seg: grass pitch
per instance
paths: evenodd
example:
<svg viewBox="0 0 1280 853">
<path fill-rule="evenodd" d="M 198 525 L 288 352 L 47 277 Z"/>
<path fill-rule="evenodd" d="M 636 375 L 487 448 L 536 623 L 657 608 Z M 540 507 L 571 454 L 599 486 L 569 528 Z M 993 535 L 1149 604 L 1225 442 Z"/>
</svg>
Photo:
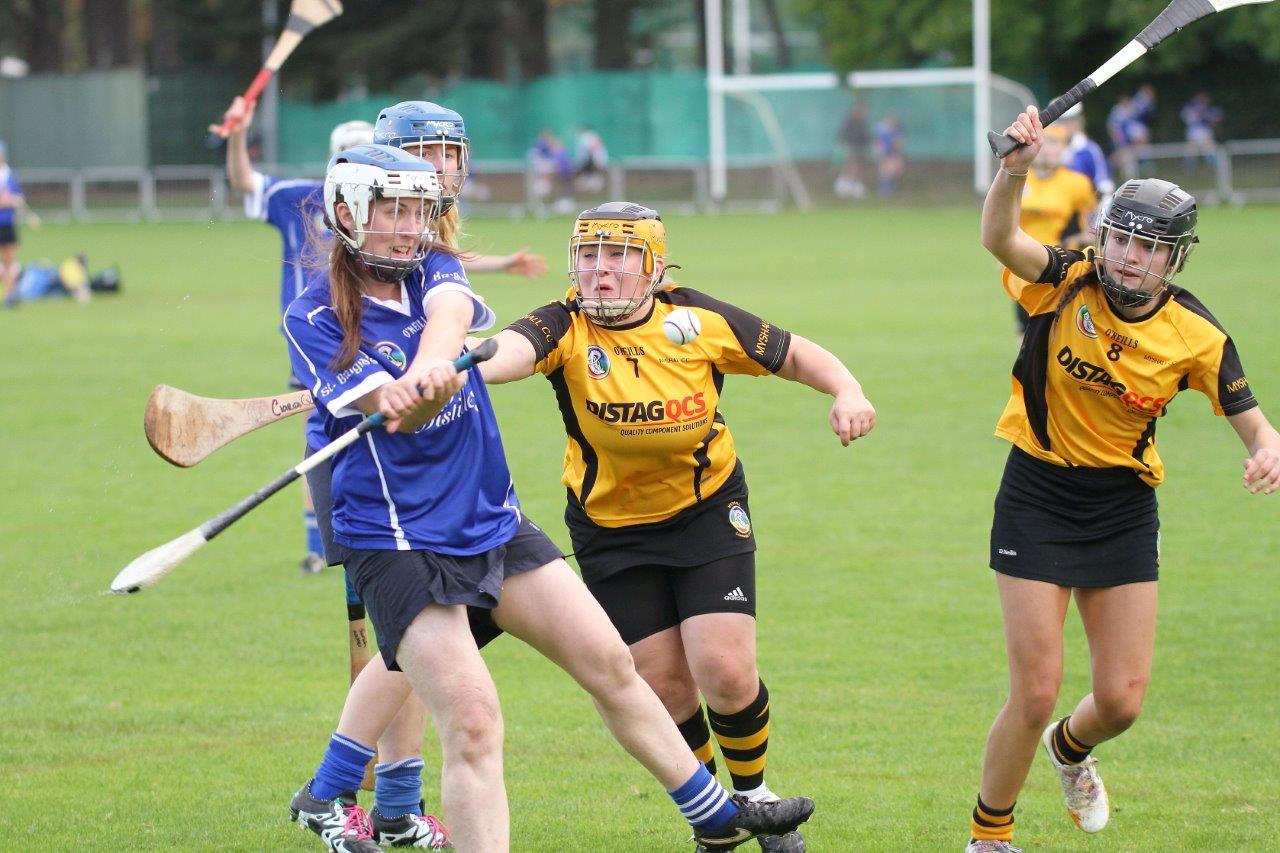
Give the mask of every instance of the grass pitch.
<svg viewBox="0 0 1280 853">
<path fill-rule="evenodd" d="M 50 226 L 24 234 L 23 257 L 56 259 L 86 249 L 92 267 L 119 263 L 125 292 L 87 304 L 40 302 L 0 316 L 8 371 L 1 405 L 7 486 L 0 497 L 1 630 L 8 687 L 0 697 L 6 734 L 0 740 L 0 836 L 30 849 L 318 849 L 316 838 L 285 822 L 288 798 L 318 761 L 347 687 L 346 625 L 341 575 L 298 576 L 303 543 L 296 489 L 273 499 L 149 591 L 124 600 L 101 593 L 132 557 L 193 527 L 292 465 L 302 449 L 302 422 L 278 424 L 236 442 L 191 471 L 171 468 L 152 454 L 140 431 L 144 400 L 160 381 L 208 396 L 252 396 L 282 389 L 288 366 L 277 324 L 278 248 L 274 231 L 258 223 Z M 730 378 L 723 407 L 748 471 L 760 548 L 760 662 L 774 699 L 769 781 L 778 792 L 811 794 L 820 806 L 807 831 L 812 851 L 958 850 L 965 840 L 986 730 L 1005 695 L 1005 664 L 994 581 L 985 564 L 991 504 L 1007 447 L 990 434 L 1006 397 L 1015 345 L 1011 309 L 977 237 L 978 211 L 867 208 L 762 217 L 670 218 L 670 254 L 681 279 L 825 344 L 848 362 L 880 412 L 876 432 L 844 450 L 826 426 L 827 400 L 778 379 Z M 1158 431 L 1170 476 L 1160 491 L 1164 529 L 1163 597 L 1154 676 L 1143 717 L 1130 733 L 1098 750 L 1114 806 L 1111 827 L 1095 838 L 1078 833 L 1064 814 L 1056 781 L 1040 756 L 1018 806 L 1018 842 L 1031 850 L 1265 849 L 1280 836 L 1280 784 L 1276 772 L 1280 498 L 1249 497 L 1239 486 L 1243 448 L 1197 393 L 1183 393 Z M 508 637 L 486 651 L 504 703 L 514 850 L 681 850 L 688 834 L 665 794 L 607 735 L 585 696 L 539 656 Z M 1272 297 L 1280 209 L 1206 210 L 1200 246 L 1183 279 L 1234 335 L 1257 396 L 1280 415 L 1280 311 Z M 549 387 L 538 377 L 493 393 L 525 509 L 567 548 L 558 475 L 564 438 Z M 505 321 L 562 293 L 567 219 L 537 222 L 477 221 L 470 225 L 481 250 L 529 246 L 549 257 L 554 272 L 538 282 L 478 276 L 475 283 Z M 1088 687 L 1087 648 L 1073 612 L 1060 710 L 1069 710 Z M 427 800 L 438 801 L 434 736 L 427 737 Z"/>
</svg>

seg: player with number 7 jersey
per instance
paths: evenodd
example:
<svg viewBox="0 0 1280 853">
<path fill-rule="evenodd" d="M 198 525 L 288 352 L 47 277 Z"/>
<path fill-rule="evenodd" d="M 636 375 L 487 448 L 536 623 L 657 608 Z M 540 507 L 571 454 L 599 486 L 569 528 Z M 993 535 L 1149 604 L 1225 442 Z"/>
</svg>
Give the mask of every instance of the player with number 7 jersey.
<svg viewBox="0 0 1280 853">
<path fill-rule="evenodd" d="M 726 374 L 773 375 L 804 383 L 835 398 L 829 423 L 844 444 L 869 433 L 876 412 L 847 368 L 830 352 L 740 308 L 666 281 L 666 231 L 657 211 L 628 202 L 612 202 L 582 212 L 569 241 L 571 289 L 565 300 L 538 308 L 500 333 L 495 365 L 481 372 L 488 383 L 509 382 L 542 373 L 554 389 L 567 435 L 562 481 L 568 489 L 565 518 L 584 580 L 629 645 L 639 671 L 659 695 L 695 754 L 715 772 L 711 738 L 698 694 L 706 697 L 710 720 L 737 793 L 756 802 L 776 799 L 764 781 L 769 729 L 769 695 L 755 664 L 755 539 L 743 469 L 720 404 Z M 795 832 L 761 839 L 764 850 L 803 851 L 804 838 Z"/>
</svg>

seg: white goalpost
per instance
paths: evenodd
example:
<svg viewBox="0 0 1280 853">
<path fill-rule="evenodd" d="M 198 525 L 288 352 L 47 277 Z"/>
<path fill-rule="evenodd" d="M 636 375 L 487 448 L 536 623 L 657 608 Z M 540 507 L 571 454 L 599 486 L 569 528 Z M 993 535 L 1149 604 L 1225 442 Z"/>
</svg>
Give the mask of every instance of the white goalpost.
<svg viewBox="0 0 1280 853">
<path fill-rule="evenodd" d="M 750 68 L 750 0 L 733 0 L 729 42 L 733 57 L 732 73 L 725 69 L 724 0 L 706 0 L 706 28 L 709 191 L 713 203 L 722 204 L 727 196 L 729 163 L 726 127 L 726 99 L 731 98 L 747 103 L 753 110 L 774 149 L 780 185 L 786 189 L 797 207 L 810 207 L 809 195 L 790 154 L 776 116 L 762 93 L 830 90 L 845 86 L 852 90 L 905 89 L 924 87 L 965 86 L 972 87 L 972 167 L 974 191 L 984 192 L 994 173 L 994 162 L 986 143 L 986 132 L 993 128 L 992 93 L 1000 94 L 1021 107 L 1035 101 L 1033 94 L 1024 86 L 990 72 L 989 0 L 972 0 L 974 63 L 971 67 L 850 72 L 842 81 L 835 73 L 796 73 L 752 74 Z"/>
</svg>

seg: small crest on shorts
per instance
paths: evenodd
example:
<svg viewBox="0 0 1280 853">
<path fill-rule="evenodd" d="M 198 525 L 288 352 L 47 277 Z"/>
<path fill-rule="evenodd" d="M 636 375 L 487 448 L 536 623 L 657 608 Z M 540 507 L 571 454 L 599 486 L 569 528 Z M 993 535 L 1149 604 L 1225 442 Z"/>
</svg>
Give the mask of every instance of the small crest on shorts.
<svg viewBox="0 0 1280 853">
<path fill-rule="evenodd" d="M 608 355 L 600 346 L 590 345 L 587 349 L 587 370 L 590 377 L 597 380 L 607 377 L 610 371 L 610 361 Z"/>
<path fill-rule="evenodd" d="M 395 342 L 389 341 L 380 341 L 374 345 L 376 351 L 389 360 L 398 368 L 403 370 L 408 362 L 405 353 Z"/>
<path fill-rule="evenodd" d="M 1090 338 L 1095 339 L 1098 337 L 1095 325 L 1087 306 L 1082 304 L 1076 315 L 1076 324 L 1079 331 Z"/>
<path fill-rule="evenodd" d="M 746 511 L 737 501 L 730 503 L 728 513 L 728 520 L 735 531 L 737 536 L 741 538 L 748 538 L 751 534 L 751 522 Z"/>
</svg>

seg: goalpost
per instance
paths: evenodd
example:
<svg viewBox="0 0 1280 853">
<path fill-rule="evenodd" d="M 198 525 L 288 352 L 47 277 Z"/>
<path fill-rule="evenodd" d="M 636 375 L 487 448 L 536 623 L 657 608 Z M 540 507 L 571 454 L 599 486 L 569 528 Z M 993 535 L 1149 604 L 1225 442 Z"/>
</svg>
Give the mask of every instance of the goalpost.
<svg viewBox="0 0 1280 853">
<path fill-rule="evenodd" d="M 709 189 L 713 203 L 722 203 L 727 196 L 729 160 L 727 151 L 726 98 L 746 102 L 753 110 L 773 148 L 781 185 L 787 189 L 797 207 L 807 207 L 811 203 L 774 111 L 762 93 L 832 90 L 845 86 L 853 90 L 964 86 L 972 87 L 972 167 L 974 191 L 984 192 L 994 173 L 994 162 L 986 144 L 985 133 L 993 127 L 992 96 L 995 92 L 1020 107 L 1035 101 L 1033 94 L 1024 86 L 990 72 L 989 0 L 972 0 L 974 66 L 965 68 L 921 69 L 851 72 L 843 81 L 835 73 L 798 73 L 754 74 L 750 73 L 750 0 L 732 0 L 732 17 L 729 41 L 733 56 L 733 72 L 725 71 L 723 0 L 706 0 L 706 34 L 708 113 Z"/>
</svg>

